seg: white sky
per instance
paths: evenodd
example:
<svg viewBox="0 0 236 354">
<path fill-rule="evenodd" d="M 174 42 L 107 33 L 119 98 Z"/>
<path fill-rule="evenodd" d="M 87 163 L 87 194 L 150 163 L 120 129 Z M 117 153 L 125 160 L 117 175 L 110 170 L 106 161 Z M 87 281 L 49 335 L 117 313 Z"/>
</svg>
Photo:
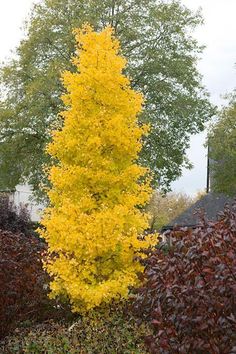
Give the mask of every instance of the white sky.
<svg viewBox="0 0 236 354">
<path fill-rule="evenodd" d="M 223 102 L 221 95 L 232 91 L 236 86 L 236 22 L 235 18 L 236 10 L 236 0 L 182 0 L 182 2 L 190 8 L 195 9 L 202 7 L 203 16 L 205 20 L 205 24 L 199 28 L 195 35 L 199 39 L 200 43 L 207 46 L 202 56 L 202 60 L 199 64 L 199 69 L 203 76 L 203 82 L 211 94 L 211 101 L 220 106 Z M 17 45 L 22 37 L 22 33 L 21 29 L 23 22 L 27 16 L 34 0 L 0 0 L 0 62 L 11 55 L 11 52 Z M 205 138 L 205 133 L 193 137 L 191 141 L 191 147 L 188 152 L 188 156 L 195 166 L 193 170 L 189 171 L 185 171 L 182 177 L 178 181 L 174 182 L 172 186 L 175 191 L 180 191 L 192 194 L 205 188 L 206 184 L 206 152 L 203 146 Z"/>
<path fill-rule="evenodd" d="M 203 16 L 205 20 L 205 24 L 199 28 L 195 34 L 200 43 L 206 45 L 202 58 L 199 64 L 199 70 L 203 76 L 203 82 L 210 93 L 212 102 L 219 106 L 226 103 L 221 96 L 232 91 L 236 86 L 236 22 L 235 18 L 236 10 L 236 0 L 181 0 L 185 5 L 194 10 L 201 7 Z M 194 194 L 198 191 L 202 190 L 206 188 L 206 178 L 207 165 L 206 150 L 203 146 L 205 140 L 206 132 L 192 137 L 191 142 L 191 147 L 188 152 L 188 156 L 194 165 L 193 169 L 189 171 L 185 170 L 182 177 L 171 185 L 174 190 L 184 192 L 188 194 Z"/>
</svg>

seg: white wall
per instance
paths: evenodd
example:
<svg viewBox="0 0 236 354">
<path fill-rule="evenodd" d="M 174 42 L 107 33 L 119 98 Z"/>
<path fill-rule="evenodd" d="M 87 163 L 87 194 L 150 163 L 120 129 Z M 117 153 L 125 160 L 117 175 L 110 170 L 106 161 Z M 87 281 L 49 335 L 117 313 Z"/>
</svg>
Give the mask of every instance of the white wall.
<svg viewBox="0 0 236 354">
<path fill-rule="evenodd" d="M 21 205 L 25 205 L 29 211 L 31 218 L 32 221 L 36 222 L 40 220 L 41 216 L 40 216 L 44 208 L 44 204 L 37 204 L 33 199 L 31 188 L 28 184 L 24 184 L 26 185 L 17 185 L 16 187 L 16 191 L 12 194 L 12 199 L 14 203 L 17 207 Z"/>
</svg>

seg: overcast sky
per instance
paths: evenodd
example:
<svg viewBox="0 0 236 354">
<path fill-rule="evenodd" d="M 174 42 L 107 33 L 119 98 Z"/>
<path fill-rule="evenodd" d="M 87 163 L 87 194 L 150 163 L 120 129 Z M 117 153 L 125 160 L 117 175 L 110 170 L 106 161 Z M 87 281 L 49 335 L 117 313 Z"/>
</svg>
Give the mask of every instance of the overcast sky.
<svg viewBox="0 0 236 354">
<path fill-rule="evenodd" d="M 206 45 L 201 61 L 199 63 L 199 70 L 203 76 L 203 82 L 210 93 L 212 102 L 220 107 L 226 103 L 221 96 L 236 88 L 236 22 L 235 18 L 236 10 L 236 0 L 181 0 L 185 5 L 194 10 L 201 7 L 203 16 L 205 20 L 205 24 L 198 29 L 195 34 L 200 43 Z M 184 192 L 188 194 L 194 194 L 198 191 L 202 190 L 206 188 L 206 178 L 207 165 L 206 150 L 203 146 L 205 141 L 206 133 L 195 136 L 191 138 L 191 147 L 188 152 L 188 156 L 195 167 L 190 171 L 184 171 L 183 176 L 177 181 L 172 184 L 172 190 Z"/>
<path fill-rule="evenodd" d="M 236 22 L 235 18 L 236 10 L 236 0 L 182 0 L 182 2 L 190 8 L 196 10 L 201 6 L 205 24 L 198 29 L 195 34 L 201 44 L 205 44 L 207 46 L 202 56 L 202 60 L 199 64 L 199 69 L 203 76 L 203 82 L 211 94 L 211 98 L 212 102 L 218 105 L 222 105 L 223 101 L 221 95 L 232 91 L 236 86 L 236 70 L 235 66 L 236 60 Z M 20 29 L 32 6 L 33 0 L 0 0 L 0 59 L 1 61 L 10 56 L 12 51 L 17 45 L 22 37 L 22 32 Z M 204 189 L 206 185 L 206 152 L 203 146 L 205 138 L 205 134 L 201 134 L 192 138 L 191 145 L 188 155 L 194 165 L 194 169 L 190 171 L 185 171 L 182 177 L 177 181 L 173 183 L 173 189 L 191 194 Z"/>
</svg>

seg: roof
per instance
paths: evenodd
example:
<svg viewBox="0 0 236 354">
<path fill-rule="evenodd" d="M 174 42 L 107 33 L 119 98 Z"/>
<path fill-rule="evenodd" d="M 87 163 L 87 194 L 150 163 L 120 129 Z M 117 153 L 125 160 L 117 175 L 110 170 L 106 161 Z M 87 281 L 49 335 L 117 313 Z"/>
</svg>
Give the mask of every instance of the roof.
<svg viewBox="0 0 236 354">
<path fill-rule="evenodd" d="M 206 216 L 208 220 L 212 221 L 216 221 L 218 213 L 223 211 L 226 203 L 232 204 L 235 199 L 227 196 L 228 195 L 216 193 L 211 192 L 206 194 L 189 208 L 185 210 L 182 214 L 173 220 L 167 225 L 162 228 L 162 231 L 165 231 L 171 229 L 175 226 L 186 227 L 186 226 L 190 227 L 194 227 L 198 226 L 200 222 L 199 217 L 196 213 L 198 211 L 204 211 Z"/>
</svg>

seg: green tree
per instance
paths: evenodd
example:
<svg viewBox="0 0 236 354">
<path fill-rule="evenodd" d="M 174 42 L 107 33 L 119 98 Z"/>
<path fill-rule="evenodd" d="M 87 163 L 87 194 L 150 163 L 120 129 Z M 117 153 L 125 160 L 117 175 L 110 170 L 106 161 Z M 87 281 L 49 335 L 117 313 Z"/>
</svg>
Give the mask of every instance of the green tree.
<svg viewBox="0 0 236 354">
<path fill-rule="evenodd" d="M 217 121 L 210 130 L 208 141 L 209 147 L 209 154 L 211 161 L 210 165 L 211 187 L 212 191 L 226 193 L 224 194 L 235 196 L 236 194 L 236 90 L 234 93 L 229 96 L 229 104 L 221 110 Z"/>
<path fill-rule="evenodd" d="M 26 36 L 17 49 L 17 56 L 1 68 L 1 84 L 2 90 L 0 110 L 0 185 L 11 187 L 26 178 L 37 190 L 43 178 L 42 164 L 48 159 L 43 151 L 49 140 L 49 131 L 52 124 L 60 124 L 58 114 L 63 108 L 60 99 L 63 89 L 60 77 L 62 70 L 74 70 L 69 60 L 74 53 L 75 42 L 71 31 L 86 21 L 92 24 L 96 30 L 100 30 L 109 23 L 115 28 L 116 35 L 120 40 L 124 56 L 128 59 L 127 75 L 132 78 L 132 87 L 143 92 L 145 97 L 145 110 L 140 119 L 145 123 L 149 122 L 152 129 L 150 135 L 145 139 L 141 157 L 141 163 L 151 168 L 155 176 L 154 181 L 168 191 L 171 182 L 181 175 L 182 168 L 190 165 L 185 153 L 189 145 L 190 135 L 203 130 L 204 124 L 211 116 L 213 112 L 196 66 L 198 58 L 203 49 L 191 35 L 192 31 L 203 22 L 199 12 L 193 13 L 177 0 L 95 0 L 86 1 L 70 0 L 44 0 L 33 7 L 31 16 L 26 27 Z"/>
</svg>

